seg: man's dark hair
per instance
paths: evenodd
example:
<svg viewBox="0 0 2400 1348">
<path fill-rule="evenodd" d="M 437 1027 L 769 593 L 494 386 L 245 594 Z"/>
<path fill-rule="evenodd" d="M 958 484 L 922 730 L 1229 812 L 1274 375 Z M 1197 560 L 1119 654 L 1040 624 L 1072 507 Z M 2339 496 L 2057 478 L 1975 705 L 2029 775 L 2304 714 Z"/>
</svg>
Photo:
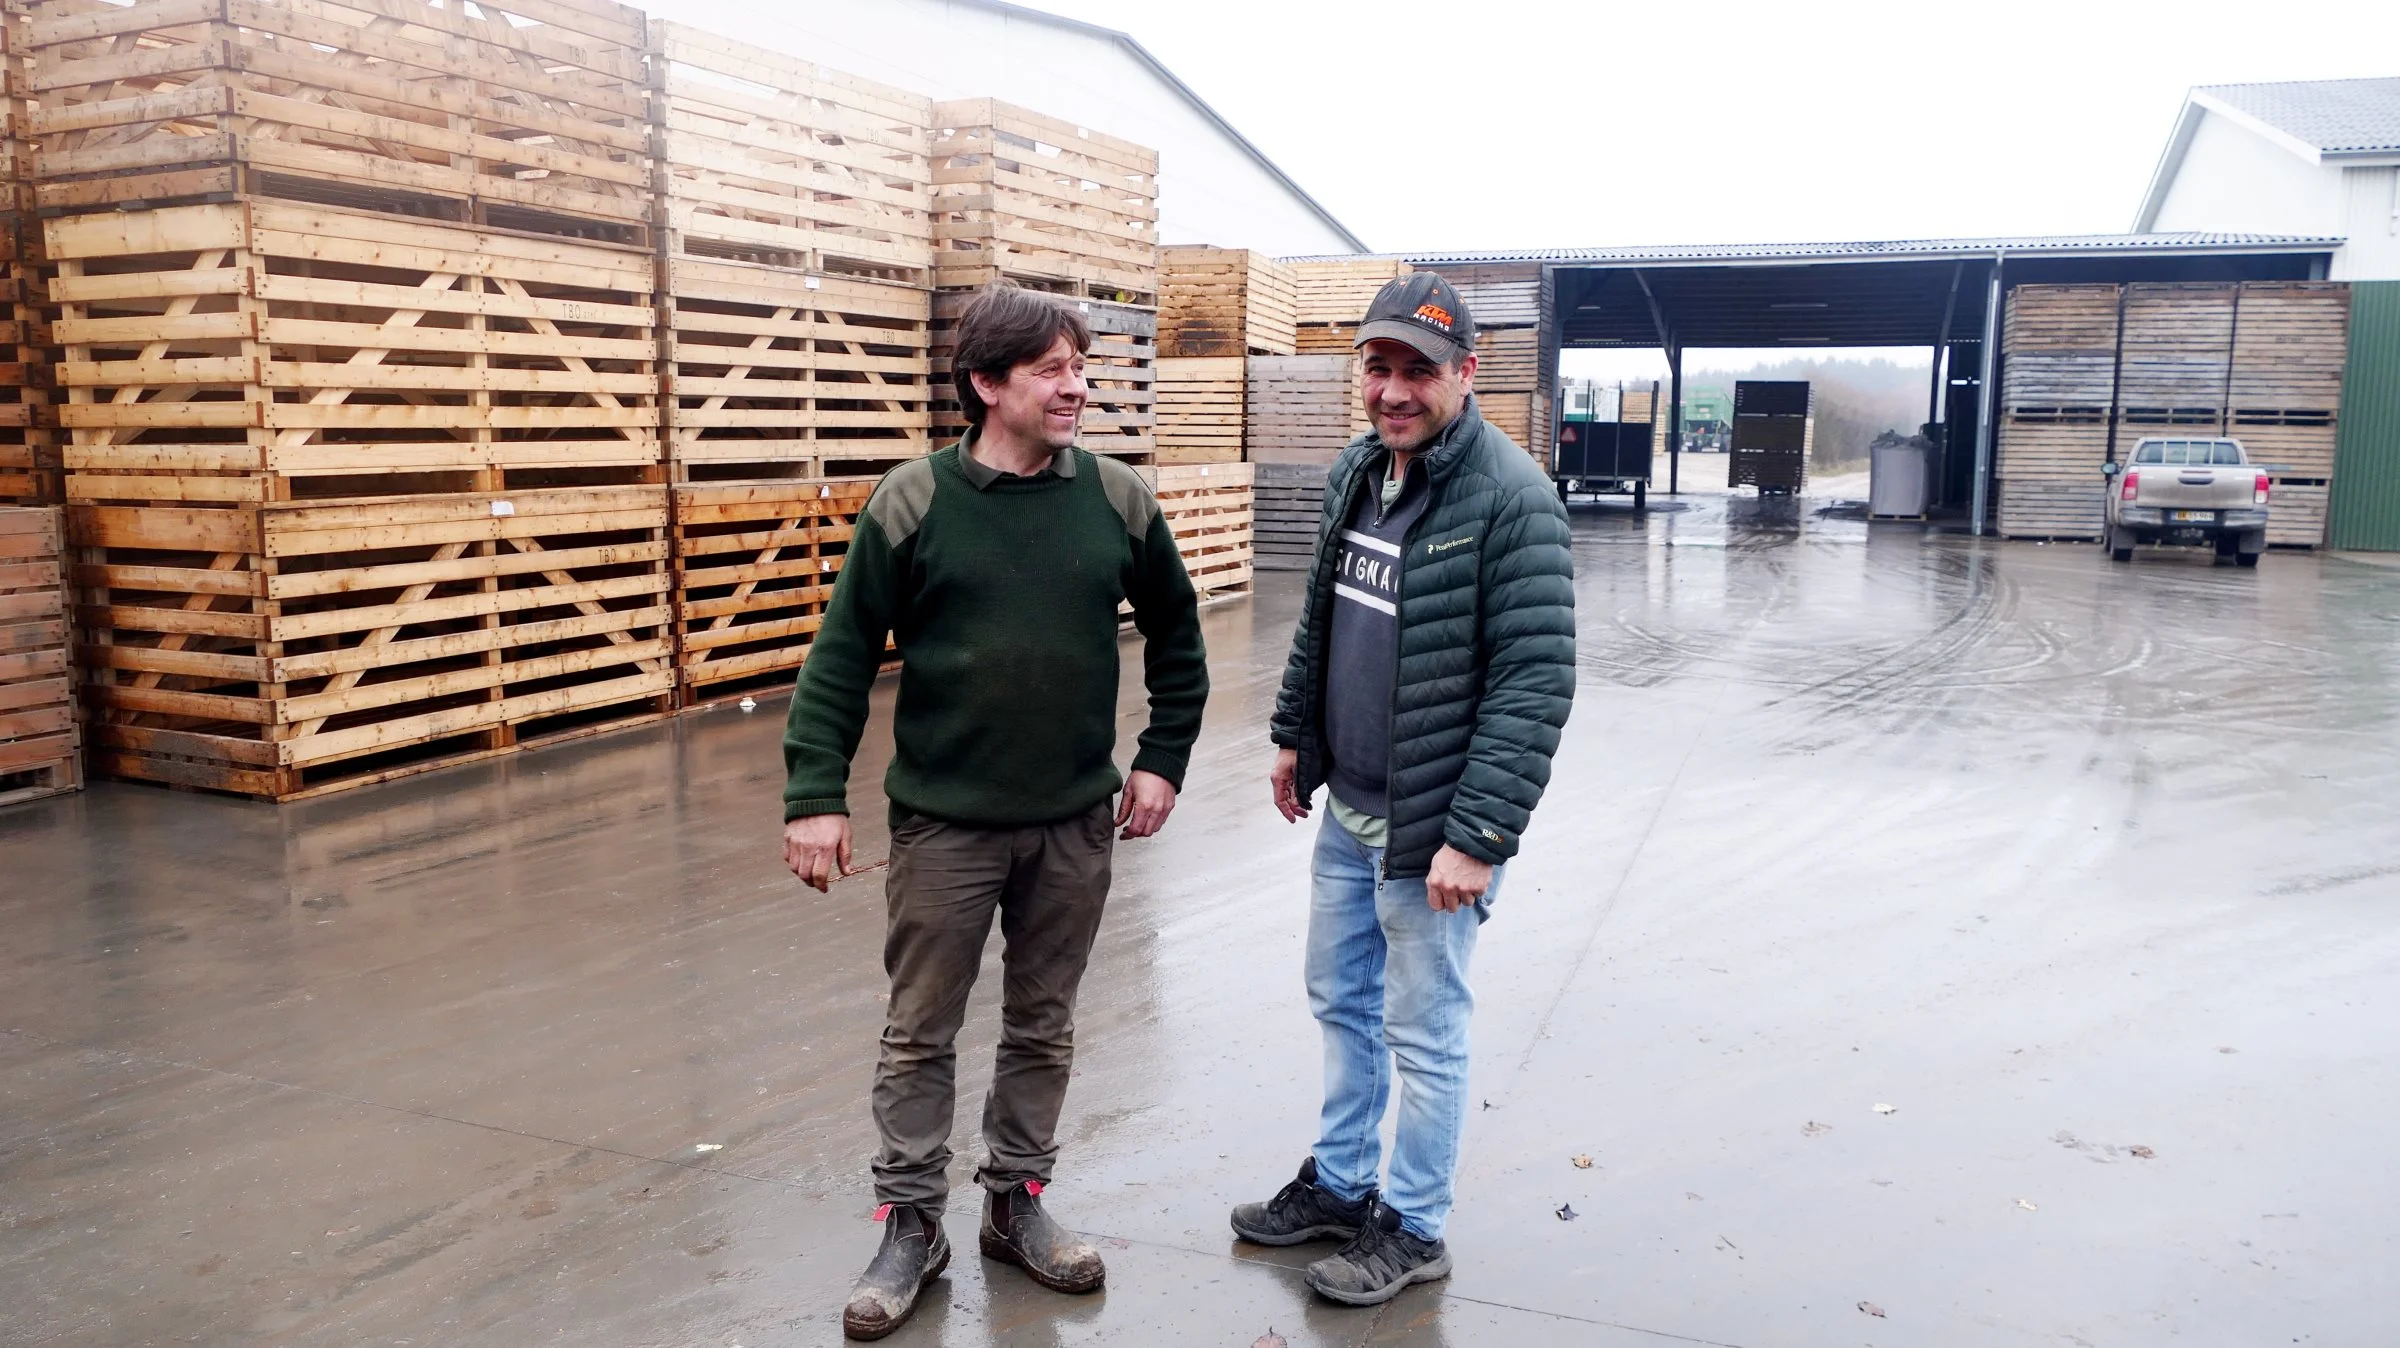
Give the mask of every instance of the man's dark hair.
<svg viewBox="0 0 2400 1348">
<path fill-rule="evenodd" d="M 1047 294 L 1000 283 L 987 287 L 971 301 L 958 324 L 953 359 L 953 375 L 958 399 L 968 422 L 980 428 L 988 408 L 973 386 L 971 374 L 979 372 L 994 380 L 1005 380 L 1014 369 L 1039 359 L 1064 335 L 1079 353 L 1087 353 L 1091 343 L 1090 327 L 1082 315 L 1067 304 Z"/>
</svg>

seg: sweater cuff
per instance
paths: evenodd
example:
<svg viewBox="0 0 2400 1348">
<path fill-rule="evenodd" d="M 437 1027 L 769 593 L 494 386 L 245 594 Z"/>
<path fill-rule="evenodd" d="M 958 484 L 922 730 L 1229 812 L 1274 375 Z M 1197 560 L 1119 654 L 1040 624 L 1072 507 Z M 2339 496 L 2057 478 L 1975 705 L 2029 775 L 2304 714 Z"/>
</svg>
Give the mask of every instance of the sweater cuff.
<svg viewBox="0 0 2400 1348">
<path fill-rule="evenodd" d="M 839 797 L 825 798 L 807 798 L 785 801 L 784 819 L 787 823 L 800 818 L 828 814 L 849 814 L 846 798 Z"/>
<path fill-rule="evenodd" d="M 1152 748 L 1143 748 L 1138 751 L 1131 765 L 1131 770 L 1148 772 L 1163 778 L 1180 793 L 1188 763 L 1188 758 Z"/>
</svg>

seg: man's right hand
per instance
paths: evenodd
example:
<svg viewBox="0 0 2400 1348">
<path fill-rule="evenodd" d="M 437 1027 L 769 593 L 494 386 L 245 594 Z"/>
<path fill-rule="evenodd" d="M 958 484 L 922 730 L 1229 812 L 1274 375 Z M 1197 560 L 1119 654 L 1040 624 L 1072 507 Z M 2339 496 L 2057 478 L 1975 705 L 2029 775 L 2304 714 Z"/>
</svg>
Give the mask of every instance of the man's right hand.
<svg viewBox="0 0 2400 1348">
<path fill-rule="evenodd" d="M 1307 818 L 1310 812 L 1308 802 L 1299 795 L 1296 788 L 1297 751 L 1289 748 L 1278 750 L 1270 774 L 1270 781 L 1275 805 L 1289 823 Z"/>
<path fill-rule="evenodd" d="M 787 822 L 783 835 L 784 855 L 787 865 L 802 882 L 822 892 L 829 892 L 830 883 L 850 873 L 852 854 L 851 822 L 846 814 L 830 813 L 802 817 Z"/>
</svg>

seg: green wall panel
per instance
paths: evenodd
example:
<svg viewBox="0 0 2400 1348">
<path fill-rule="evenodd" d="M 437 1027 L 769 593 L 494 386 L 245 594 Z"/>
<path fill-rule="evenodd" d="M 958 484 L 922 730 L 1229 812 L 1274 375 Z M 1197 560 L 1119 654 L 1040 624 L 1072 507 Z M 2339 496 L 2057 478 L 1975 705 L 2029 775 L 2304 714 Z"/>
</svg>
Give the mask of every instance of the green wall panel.
<svg viewBox="0 0 2400 1348">
<path fill-rule="evenodd" d="M 2339 419 L 2336 466 L 2328 517 L 2328 544 L 2337 549 L 2400 551 L 2400 280 L 2354 283 L 2347 369 Z"/>
</svg>

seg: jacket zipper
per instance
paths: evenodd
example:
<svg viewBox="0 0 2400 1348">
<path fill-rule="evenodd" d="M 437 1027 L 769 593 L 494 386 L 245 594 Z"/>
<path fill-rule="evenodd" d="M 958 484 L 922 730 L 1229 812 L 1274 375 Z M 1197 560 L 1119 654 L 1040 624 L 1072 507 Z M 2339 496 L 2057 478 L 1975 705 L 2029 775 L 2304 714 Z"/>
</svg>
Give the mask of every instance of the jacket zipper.
<svg viewBox="0 0 2400 1348">
<path fill-rule="evenodd" d="M 1387 726 L 1396 725 L 1397 713 L 1398 669 L 1402 631 L 1399 608 L 1405 597 L 1405 572 L 1414 537 L 1431 512 L 1431 467 L 1426 467 L 1428 499 L 1426 507 L 1404 532 L 1394 588 L 1394 635 L 1392 640 L 1393 682 L 1387 709 Z M 1391 881 L 1389 828 L 1394 796 L 1392 769 L 1390 762 L 1390 733 L 1387 728 L 1386 807 L 1387 838 L 1379 866 L 1382 882 Z M 1394 498 L 1395 504 L 1406 495 L 1407 483 L 1404 471 L 1400 495 Z M 1410 470 L 1414 470 L 1422 459 L 1412 459 Z M 1386 511 L 1379 510 L 1377 521 L 1380 525 Z"/>
</svg>

